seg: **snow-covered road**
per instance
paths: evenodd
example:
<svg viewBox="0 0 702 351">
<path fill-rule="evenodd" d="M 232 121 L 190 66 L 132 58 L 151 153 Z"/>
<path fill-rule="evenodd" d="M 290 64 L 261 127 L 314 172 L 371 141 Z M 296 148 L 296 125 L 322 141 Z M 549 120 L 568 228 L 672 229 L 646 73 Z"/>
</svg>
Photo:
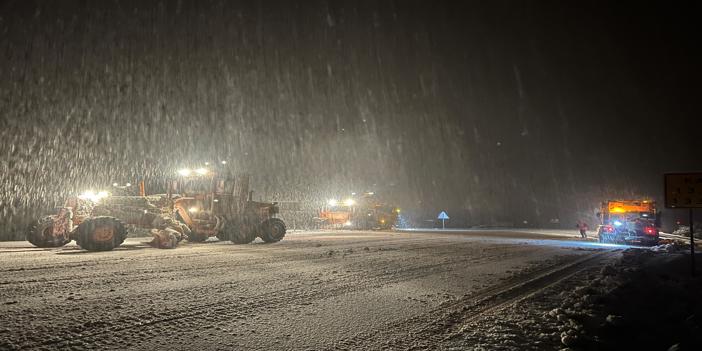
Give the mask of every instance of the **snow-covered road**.
<svg viewBox="0 0 702 351">
<path fill-rule="evenodd" d="M 612 247 L 552 234 L 508 231 L 432 232 L 346 232 L 291 233 L 280 243 L 268 245 L 261 243 L 237 246 L 225 242 L 183 243 L 175 250 L 157 250 L 142 244 L 145 238 L 131 238 L 116 251 L 97 253 L 83 251 L 74 245 L 56 249 L 39 249 L 22 242 L 0 243 L 0 349 L 61 349 L 67 346 L 92 349 L 342 349 L 424 349 L 493 344 L 515 349 L 557 349 L 561 346 L 555 325 L 542 325 L 538 317 L 551 307 L 545 306 L 530 311 L 522 306 L 538 306 L 532 299 L 547 289 L 558 290 L 558 283 L 585 269 L 599 267 L 619 254 Z M 496 334 L 493 319 L 514 322 L 511 330 Z"/>
</svg>

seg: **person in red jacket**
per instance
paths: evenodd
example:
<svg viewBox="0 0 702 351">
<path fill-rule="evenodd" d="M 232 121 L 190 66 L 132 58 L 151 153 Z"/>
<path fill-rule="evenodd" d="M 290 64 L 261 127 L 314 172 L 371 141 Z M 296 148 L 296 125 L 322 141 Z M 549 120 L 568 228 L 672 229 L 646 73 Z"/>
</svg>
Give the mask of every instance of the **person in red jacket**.
<svg viewBox="0 0 702 351">
<path fill-rule="evenodd" d="M 583 238 L 587 238 L 587 234 L 588 226 L 584 221 L 578 221 L 577 225 L 576 226 L 579 230 L 582 239 Z"/>
</svg>

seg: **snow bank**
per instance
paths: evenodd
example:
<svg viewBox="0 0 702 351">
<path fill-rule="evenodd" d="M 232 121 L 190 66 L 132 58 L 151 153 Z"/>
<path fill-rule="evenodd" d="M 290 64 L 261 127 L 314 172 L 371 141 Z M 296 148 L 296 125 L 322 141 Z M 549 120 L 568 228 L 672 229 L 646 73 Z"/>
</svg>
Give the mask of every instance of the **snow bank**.
<svg viewBox="0 0 702 351">
<path fill-rule="evenodd" d="M 550 317 L 557 320 L 561 327 L 561 341 L 564 346 L 574 350 L 605 349 L 646 349 L 665 350 L 672 347 L 676 350 L 702 350 L 702 302 L 699 294 L 702 289 L 702 255 L 696 255 L 698 276 L 693 278 L 690 274 L 689 247 L 679 242 L 672 242 L 647 249 L 635 248 L 625 250 L 618 262 L 602 267 L 599 273 L 590 276 L 572 290 L 563 292 L 563 301 L 560 307 L 549 312 Z"/>
</svg>

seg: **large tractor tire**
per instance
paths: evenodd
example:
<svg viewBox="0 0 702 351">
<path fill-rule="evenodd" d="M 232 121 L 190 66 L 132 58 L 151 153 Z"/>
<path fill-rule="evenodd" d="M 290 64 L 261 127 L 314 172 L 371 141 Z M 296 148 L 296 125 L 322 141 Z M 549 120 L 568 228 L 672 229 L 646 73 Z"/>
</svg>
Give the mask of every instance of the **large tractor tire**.
<svg viewBox="0 0 702 351">
<path fill-rule="evenodd" d="M 232 221 L 227 221 L 224 226 L 223 232 L 217 237 L 225 238 L 235 244 L 241 245 L 250 243 L 254 241 L 256 237 L 256 233 L 241 227 Z"/>
<path fill-rule="evenodd" d="M 114 217 L 102 216 L 88 219 L 80 223 L 76 231 L 75 239 L 78 245 L 82 248 L 89 251 L 109 251 L 121 245 L 127 237 L 127 230 L 124 224 Z"/>
<path fill-rule="evenodd" d="M 286 233 L 286 228 L 285 224 L 281 219 L 277 218 L 272 218 L 265 221 L 262 225 L 262 232 L 260 236 L 263 241 L 267 243 L 272 243 L 277 242 L 283 239 Z"/>
<path fill-rule="evenodd" d="M 34 224 L 29 229 L 26 236 L 26 240 L 30 242 L 34 246 L 42 248 L 59 247 L 63 246 L 70 242 L 71 239 L 63 236 L 55 237 L 53 235 L 54 219 L 49 216 L 40 219 Z"/>
<path fill-rule="evenodd" d="M 228 220 L 224 225 L 223 233 L 221 233 L 216 237 L 221 238 L 225 238 L 235 244 L 239 245 L 243 245 L 248 244 L 255 240 L 256 240 L 256 235 L 257 234 L 238 225 L 234 221 Z"/>
<path fill-rule="evenodd" d="M 251 232 L 241 231 L 236 231 L 231 233 L 229 238 L 232 243 L 240 245 L 247 244 L 248 244 L 254 241 L 256 237 L 256 234 Z"/>
</svg>

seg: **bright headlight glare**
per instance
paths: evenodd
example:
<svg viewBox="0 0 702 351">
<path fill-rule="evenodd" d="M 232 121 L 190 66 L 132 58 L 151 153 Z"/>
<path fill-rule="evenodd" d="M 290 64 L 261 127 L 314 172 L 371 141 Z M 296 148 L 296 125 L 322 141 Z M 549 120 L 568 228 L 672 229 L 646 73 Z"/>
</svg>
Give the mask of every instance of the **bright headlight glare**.
<svg viewBox="0 0 702 351">
<path fill-rule="evenodd" d="M 79 199 L 92 201 L 93 202 L 99 202 L 100 200 L 101 199 L 109 196 L 109 193 L 105 191 L 101 191 L 97 193 L 96 193 L 92 190 L 88 190 L 78 196 Z"/>
<path fill-rule="evenodd" d="M 199 168 L 195 170 L 195 174 L 196 173 L 199 175 L 206 175 L 208 172 L 208 170 L 204 168 Z"/>
<path fill-rule="evenodd" d="M 178 174 L 182 176 L 188 176 L 190 175 L 192 171 L 189 169 L 187 168 L 182 169 L 178 170 Z"/>
<path fill-rule="evenodd" d="M 338 202 L 336 199 L 329 199 L 328 201 L 328 205 L 333 207 L 336 206 L 337 206 Z"/>
<path fill-rule="evenodd" d="M 198 212 L 199 209 L 196 207 L 190 207 L 188 211 L 192 213 L 194 213 Z"/>
<path fill-rule="evenodd" d="M 351 206 L 355 205 L 355 201 L 353 199 L 349 198 L 349 199 L 344 200 L 344 204 L 347 206 Z"/>
</svg>

